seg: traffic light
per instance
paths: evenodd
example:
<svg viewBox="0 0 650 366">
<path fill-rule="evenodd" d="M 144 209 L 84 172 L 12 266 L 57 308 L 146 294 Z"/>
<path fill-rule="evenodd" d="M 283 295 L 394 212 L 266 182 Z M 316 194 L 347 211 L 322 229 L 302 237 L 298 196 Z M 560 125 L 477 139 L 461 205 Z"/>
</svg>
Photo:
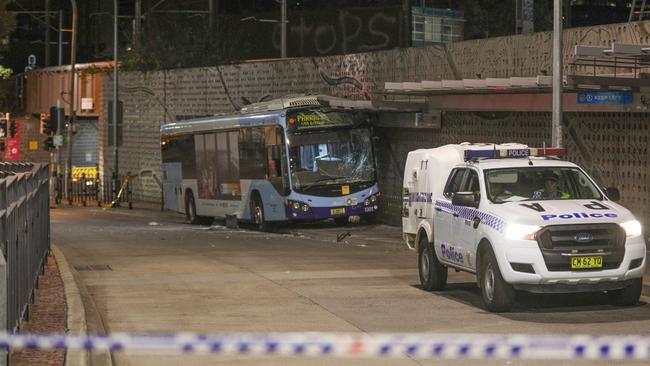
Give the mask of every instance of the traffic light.
<svg viewBox="0 0 650 366">
<path fill-rule="evenodd" d="M 4 113 L 0 112 L 0 137 L 7 137 L 7 118 L 6 118 L 8 114 L 7 115 Z"/>
<path fill-rule="evenodd" d="M 17 122 L 15 118 L 11 118 L 13 117 L 9 112 L 5 115 L 9 125 L 8 129 L 9 131 L 9 137 L 13 138 L 16 136 L 17 132 Z"/>
<path fill-rule="evenodd" d="M 52 128 L 51 119 L 49 114 L 45 113 L 41 113 L 40 116 L 40 132 L 41 134 L 50 135 L 54 132 Z"/>
<path fill-rule="evenodd" d="M 48 151 L 50 151 L 55 148 L 54 147 L 53 137 L 52 136 L 48 136 L 43 142 L 43 150 Z"/>
</svg>

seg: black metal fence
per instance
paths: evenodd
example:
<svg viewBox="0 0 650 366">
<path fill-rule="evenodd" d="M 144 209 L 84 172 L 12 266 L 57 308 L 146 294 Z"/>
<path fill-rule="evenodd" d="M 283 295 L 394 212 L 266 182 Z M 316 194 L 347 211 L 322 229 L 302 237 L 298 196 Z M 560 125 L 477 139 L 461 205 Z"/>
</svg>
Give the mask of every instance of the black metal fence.
<svg viewBox="0 0 650 366">
<path fill-rule="evenodd" d="M 0 163 L 0 245 L 3 255 L 0 261 L 0 302 L 4 300 L 5 308 L 0 310 L 0 315 L 9 332 L 16 331 L 20 325 L 20 321 L 28 316 L 28 305 L 33 301 L 39 275 L 43 273 L 50 247 L 49 181 L 49 169 L 47 164 L 13 163 Z"/>
<path fill-rule="evenodd" d="M 83 174 L 68 179 L 67 190 L 68 194 L 64 197 L 63 192 L 65 186 L 62 175 L 56 178 L 54 190 L 54 200 L 56 205 L 65 202 L 70 205 L 80 205 L 84 206 L 91 205 L 116 207 L 126 203 L 131 210 L 133 201 L 132 199 L 131 180 L 129 175 L 122 177 L 116 179 L 114 176 L 109 179 L 101 180 L 99 174 L 95 176 L 87 176 Z"/>
</svg>

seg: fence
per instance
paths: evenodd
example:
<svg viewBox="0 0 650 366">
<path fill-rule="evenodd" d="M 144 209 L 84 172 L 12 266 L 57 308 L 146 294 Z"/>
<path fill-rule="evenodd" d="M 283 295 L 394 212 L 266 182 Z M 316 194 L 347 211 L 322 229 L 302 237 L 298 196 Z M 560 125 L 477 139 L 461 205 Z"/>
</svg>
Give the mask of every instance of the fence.
<svg viewBox="0 0 650 366">
<path fill-rule="evenodd" d="M 99 207 L 103 205 L 109 205 L 112 207 L 119 206 L 123 203 L 128 204 L 129 209 L 132 209 L 132 193 L 130 181 L 132 177 L 128 175 L 116 180 L 114 176 L 109 179 L 101 180 L 99 174 L 92 176 L 87 176 L 85 173 L 80 175 L 69 178 L 67 187 L 68 191 L 66 202 L 70 205 L 79 205 L 86 206 L 93 203 Z M 61 175 L 56 178 L 54 190 L 54 198 L 56 205 L 64 201 L 63 196 L 64 185 L 63 176 Z"/>
<path fill-rule="evenodd" d="M 0 258 L 0 326 L 10 332 L 14 332 L 19 329 L 21 320 L 28 318 L 28 306 L 34 299 L 34 291 L 37 287 L 38 276 L 42 273 L 49 250 L 50 242 L 49 189 L 49 170 L 47 164 L 13 163 L 0 163 L 0 247 L 2 251 Z M 2 358 L 0 364 L 6 359 Z"/>
</svg>

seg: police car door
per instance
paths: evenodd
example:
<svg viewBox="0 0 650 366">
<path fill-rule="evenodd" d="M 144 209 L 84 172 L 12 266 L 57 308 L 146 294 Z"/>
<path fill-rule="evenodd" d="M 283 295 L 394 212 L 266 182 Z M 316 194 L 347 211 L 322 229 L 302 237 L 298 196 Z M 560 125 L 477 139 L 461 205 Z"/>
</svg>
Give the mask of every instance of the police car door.
<svg viewBox="0 0 650 366">
<path fill-rule="evenodd" d="M 435 207 L 434 232 L 434 240 L 437 257 L 441 260 L 447 262 L 455 263 L 449 255 L 449 248 L 454 248 L 455 232 L 454 224 L 458 216 L 458 211 L 456 207 L 451 204 L 451 199 L 456 192 L 460 192 L 461 186 L 465 175 L 468 169 L 464 168 L 455 168 L 451 173 L 443 191 L 443 197 L 436 202 Z"/>
<path fill-rule="evenodd" d="M 463 214 L 454 218 L 455 238 L 454 242 L 457 246 L 455 249 L 456 252 L 454 258 L 456 263 L 464 267 L 471 269 L 475 269 L 475 256 L 472 254 L 476 252 L 478 234 L 474 224 L 474 219 L 476 216 L 476 210 L 469 208 L 463 208 Z M 469 168 L 461 187 L 461 192 L 471 192 L 475 193 L 477 200 L 481 194 L 478 171 Z"/>
<path fill-rule="evenodd" d="M 416 222 L 420 222 L 420 220 L 426 220 L 432 216 L 427 215 L 427 206 L 429 206 L 428 199 L 430 190 L 428 186 L 428 175 L 426 170 L 428 167 L 428 161 L 420 160 L 419 165 L 412 172 L 412 179 L 409 183 L 411 196 L 410 197 L 410 206 L 412 210 L 411 214 L 416 218 Z"/>
</svg>

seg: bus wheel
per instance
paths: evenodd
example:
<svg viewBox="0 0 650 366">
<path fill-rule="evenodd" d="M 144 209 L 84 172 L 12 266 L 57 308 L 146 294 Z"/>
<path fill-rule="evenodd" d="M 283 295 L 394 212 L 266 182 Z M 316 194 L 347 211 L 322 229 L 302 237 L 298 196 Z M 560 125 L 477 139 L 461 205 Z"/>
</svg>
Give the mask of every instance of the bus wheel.
<svg viewBox="0 0 650 366">
<path fill-rule="evenodd" d="M 199 219 L 196 213 L 196 208 L 194 199 L 193 195 L 191 191 L 188 191 L 186 199 L 186 205 L 185 209 L 186 215 L 186 220 L 191 224 L 195 225 L 199 224 Z"/>
<path fill-rule="evenodd" d="M 252 212 L 253 220 L 258 230 L 266 232 L 272 231 L 273 228 L 271 223 L 270 223 L 265 220 L 264 211 L 263 205 L 261 200 L 259 197 L 255 197 L 252 202 Z"/>
</svg>

